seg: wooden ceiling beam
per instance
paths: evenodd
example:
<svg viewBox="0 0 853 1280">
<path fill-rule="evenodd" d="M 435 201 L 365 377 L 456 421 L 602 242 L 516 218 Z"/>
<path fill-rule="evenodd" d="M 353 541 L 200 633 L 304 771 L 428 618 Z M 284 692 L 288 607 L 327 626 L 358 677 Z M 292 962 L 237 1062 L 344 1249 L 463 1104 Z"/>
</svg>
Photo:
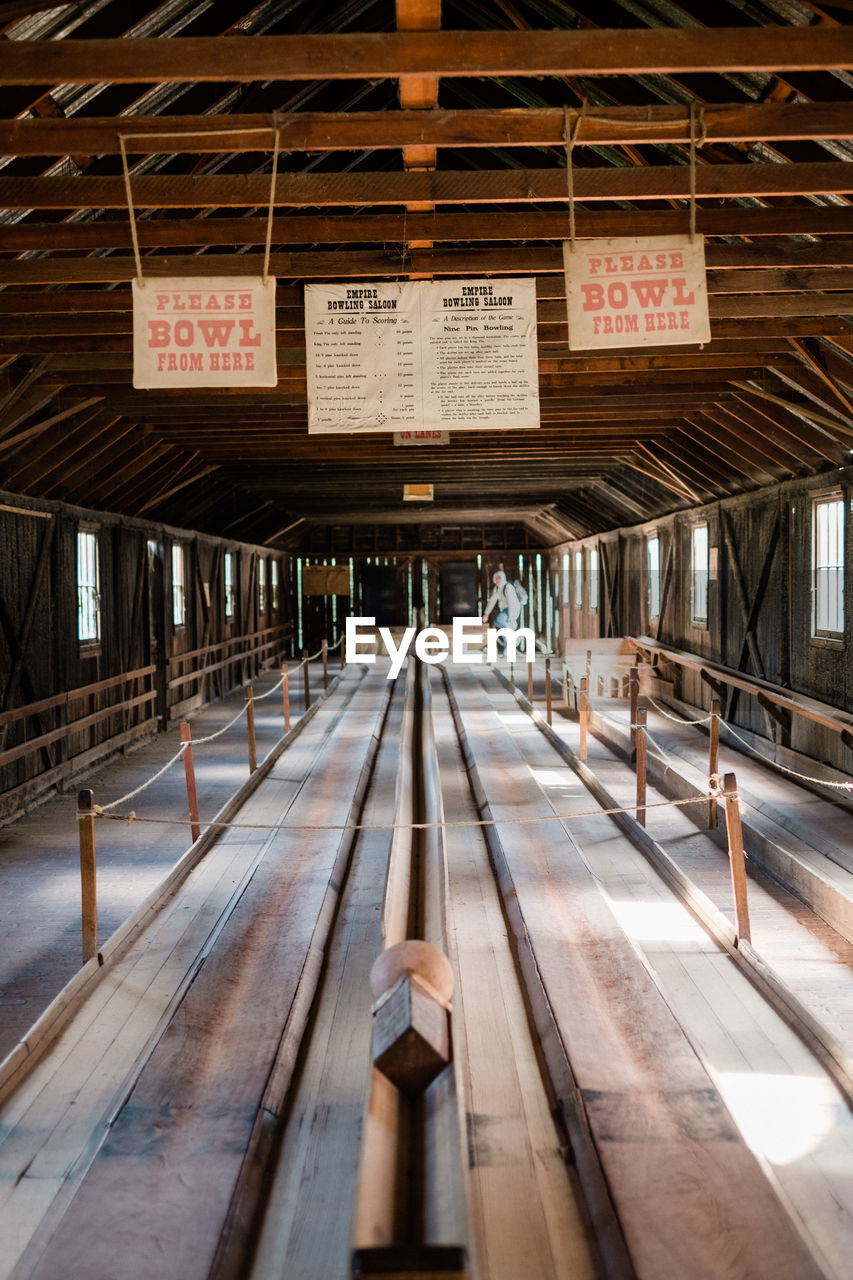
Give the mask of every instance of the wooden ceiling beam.
<svg viewBox="0 0 853 1280">
<path fill-rule="evenodd" d="M 466 278 L 479 273 L 536 275 L 538 298 L 564 299 L 562 254 L 561 249 L 530 248 L 482 250 L 412 250 L 404 265 L 399 250 L 286 253 L 272 252 L 269 272 L 278 279 L 277 306 L 303 307 L 302 287 L 287 285 L 287 280 L 398 278 L 421 272 Z M 853 239 L 832 239 L 824 243 L 720 244 L 709 243 L 705 248 L 708 269 L 733 273 L 731 284 L 713 276 L 714 290 L 747 288 L 745 270 L 801 270 L 853 266 Z M 137 274 L 134 257 L 56 257 L 40 259 L 0 259 L 0 285 L 25 286 L 24 298 L 32 298 L 34 284 L 106 284 L 130 282 Z M 200 273 L 227 276 L 261 273 L 262 255 L 205 254 L 146 257 L 142 263 L 146 279 L 155 280 L 164 276 L 197 277 Z M 126 309 L 129 305 L 129 292 L 112 295 L 90 294 L 87 302 L 81 299 L 81 309 L 88 311 Z M 3 312 L 17 311 L 16 294 L 2 299 Z M 767 284 L 783 289 L 785 276 L 768 277 Z M 853 209 L 847 211 L 848 235 L 853 231 Z M 45 307 L 62 309 L 62 303 L 46 300 Z"/>
<path fill-rule="evenodd" d="M 687 28 L 550 30 L 544 31 L 456 31 L 242 37 L 238 40 L 213 37 L 8 41 L 0 50 L 0 82 L 11 85 L 186 82 L 300 81 L 396 78 L 403 67 L 408 75 L 451 77 L 600 76 L 750 71 L 780 72 L 853 68 L 853 29 L 842 27 L 767 27 L 749 28 L 747 39 L 743 28 Z"/>
<path fill-rule="evenodd" d="M 400 171 L 317 173 L 278 173 L 274 204 L 279 208 L 363 206 L 375 204 L 379 194 L 384 205 L 424 202 L 447 204 L 495 204 L 567 202 L 565 169 L 561 167 L 546 169 Z M 697 199 L 842 194 L 853 192 L 853 162 L 831 161 L 806 163 L 760 163 L 700 165 L 695 173 Z M 243 208 L 264 207 L 270 196 L 270 178 L 263 174 L 218 174 L 144 175 L 133 179 L 133 198 L 136 209 Z M 0 177 L 0 209 L 124 209 L 128 203 L 122 176 L 69 177 Z M 636 165 L 620 167 L 611 165 L 574 169 L 575 199 L 581 202 L 689 199 L 690 173 L 688 165 Z"/>
<path fill-rule="evenodd" d="M 411 146 L 455 148 L 564 146 L 565 118 L 561 109 L 512 108 L 495 110 L 412 110 L 364 112 L 288 112 L 283 114 L 42 118 L 0 120 L 0 154 L 11 156 L 119 155 L 119 133 L 133 134 L 127 145 L 130 154 L 268 153 L 272 149 L 275 129 L 280 131 L 282 149 L 287 153 L 395 149 Z M 853 105 L 849 102 L 707 104 L 703 111 L 703 144 L 845 139 L 853 135 Z M 686 144 L 690 137 L 689 113 L 681 106 L 656 104 L 646 107 L 620 106 L 588 107 L 575 146 L 596 145 Z"/>
<path fill-rule="evenodd" d="M 481 213 L 450 212 L 409 214 L 404 222 L 402 213 L 360 214 L 351 217 L 296 214 L 273 218 L 273 245 L 400 243 L 409 235 L 434 242 L 463 241 L 472 245 L 503 240 L 560 240 L 566 237 L 565 211 L 493 212 L 485 220 Z M 774 208 L 730 207 L 697 210 L 697 229 L 705 236 L 853 235 L 853 209 L 846 206 L 822 206 L 809 203 L 794 207 Z M 238 247 L 261 246 L 265 243 L 267 220 L 253 215 L 236 218 L 196 217 L 137 221 L 140 248 Z M 130 225 L 126 217 L 97 218 L 85 223 L 23 222 L 3 227 L 3 249 L 8 252 L 119 249 L 131 249 Z M 687 224 L 685 210 L 639 210 L 599 210 L 593 213 L 581 209 L 576 212 L 576 234 L 580 238 L 683 233 Z M 560 269 L 546 257 L 541 270 Z M 554 249 L 545 249 L 545 254 L 554 257 Z"/>
</svg>

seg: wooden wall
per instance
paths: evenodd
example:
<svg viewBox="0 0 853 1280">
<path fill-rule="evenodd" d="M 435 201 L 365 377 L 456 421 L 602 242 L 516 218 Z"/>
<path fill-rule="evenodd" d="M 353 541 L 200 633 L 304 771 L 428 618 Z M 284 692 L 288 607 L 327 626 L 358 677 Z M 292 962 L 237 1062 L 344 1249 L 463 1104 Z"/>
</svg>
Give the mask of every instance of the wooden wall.
<svg viewBox="0 0 853 1280">
<path fill-rule="evenodd" d="M 99 758 L 153 732 L 209 700 L 222 696 L 283 656 L 290 643 L 290 597 L 284 557 L 270 550 L 116 515 L 94 512 L 54 502 L 38 502 L 0 492 L 0 542 L 4 568 L 0 581 L 0 817 L 16 812 L 47 788 L 65 783 Z M 85 644 L 78 639 L 77 534 L 81 528 L 97 533 L 100 594 L 100 638 Z M 172 546 L 184 548 L 185 625 L 174 626 L 172 607 Z M 226 619 L 222 560 L 226 551 L 233 556 L 235 588 L 234 617 Z M 266 589 L 263 613 L 258 598 L 258 562 L 265 559 Z M 278 599 L 274 608 L 271 578 L 273 560 L 278 567 Z"/>
<path fill-rule="evenodd" d="M 853 590 L 853 510 L 853 467 L 789 482 L 680 513 L 646 524 L 560 546 L 552 551 L 552 567 L 562 569 L 564 553 L 570 557 L 569 599 L 564 599 L 563 574 L 559 573 L 563 635 L 577 637 L 645 635 L 736 670 L 803 693 L 845 711 L 853 712 Z M 841 640 L 826 640 L 812 636 L 812 506 L 815 496 L 839 490 L 845 511 L 845 625 Z M 755 698 L 741 692 L 722 707 L 725 718 L 755 734 L 849 770 L 853 757 L 837 736 L 795 716 L 789 734 L 762 710 Z M 692 621 L 690 578 L 692 528 L 699 522 L 707 523 L 712 557 L 716 552 L 717 570 L 709 582 L 707 626 Z M 584 608 L 574 609 L 574 551 L 582 550 L 586 567 L 590 547 L 599 549 L 601 573 L 599 610 L 587 608 L 588 584 L 584 583 Z M 708 708 L 712 691 L 699 675 L 672 667 L 676 696 L 691 705 Z M 646 555 L 647 538 L 659 537 L 662 610 L 658 621 L 649 617 L 649 578 Z"/>
</svg>

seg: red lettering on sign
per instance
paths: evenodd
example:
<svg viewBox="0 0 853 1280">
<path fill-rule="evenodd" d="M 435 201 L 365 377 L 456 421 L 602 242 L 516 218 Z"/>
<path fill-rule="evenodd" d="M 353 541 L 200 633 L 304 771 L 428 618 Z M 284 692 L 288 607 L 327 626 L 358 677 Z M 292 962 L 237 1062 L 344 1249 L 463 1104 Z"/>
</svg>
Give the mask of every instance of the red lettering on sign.
<svg viewBox="0 0 853 1280">
<path fill-rule="evenodd" d="M 232 320 L 211 320 L 199 319 L 198 324 L 208 348 L 218 345 L 222 347 L 226 346 L 236 323 Z"/>
<path fill-rule="evenodd" d="M 153 348 L 164 347 L 168 345 L 170 334 L 170 326 L 167 321 L 149 320 L 148 324 L 149 332 L 148 347 Z"/>
</svg>

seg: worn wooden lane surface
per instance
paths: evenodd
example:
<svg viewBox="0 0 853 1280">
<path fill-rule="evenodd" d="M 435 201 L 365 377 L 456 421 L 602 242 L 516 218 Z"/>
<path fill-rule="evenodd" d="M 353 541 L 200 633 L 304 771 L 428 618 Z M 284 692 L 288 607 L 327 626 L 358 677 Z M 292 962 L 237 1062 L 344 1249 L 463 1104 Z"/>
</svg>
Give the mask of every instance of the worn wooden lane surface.
<svg viewBox="0 0 853 1280">
<path fill-rule="evenodd" d="M 183 1279 L 207 1276 L 275 1054 L 300 981 L 308 948 L 347 832 L 269 832 L 265 852 L 191 985 L 149 1057 L 67 1211 L 37 1261 L 26 1273 L 46 1280 L 61 1275 L 123 1280 L 155 1274 Z M 300 778 L 287 821 L 338 824 L 350 820 L 350 804 L 374 725 L 384 706 L 384 683 L 376 679 L 361 686 L 341 715 L 331 708 L 335 730 L 321 745 L 308 788 Z"/>
<path fill-rule="evenodd" d="M 349 1274 L 351 1219 L 363 1118 L 371 1081 L 372 1003 L 368 974 L 382 947 L 380 923 L 381 887 L 385 878 L 392 833 L 388 831 L 364 831 L 358 840 L 314 1014 L 294 1087 L 251 1270 L 251 1280 L 346 1280 Z M 384 825 L 393 819 L 403 692 L 401 679 L 392 703 L 364 815 L 364 822 Z"/>
<path fill-rule="evenodd" d="M 564 1146 L 565 1139 L 554 1121 L 510 945 L 485 841 L 480 832 L 452 827 L 446 831 L 449 898 L 448 930 L 456 977 L 454 1000 L 454 1042 L 463 1082 L 468 1152 L 469 1215 L 471 1243 L 480 1280 L 514 1280 L 529 1276 L 541 1280 L 588 1280 L 598 1272 L 576 1182 Z M 445 815 L 448 821 L 477 818 L 449 708 L 438 684 L 433 687 L 433 712 Z"/>
<path fill-rule="evenodd" d="M 853 1248 L 853 1118 L 842 1096 L 798 1036 L 758 994 L 746 977 L 692 920 L 657 873 L 614 832 L 608 836 L 606 820 L 573 821 L 570 828 L 622 927 L 648 965 L 658 987 L 702 1059 L 731 1114 L 829 1276 L 847 1280 Z M 849 1049 L 853 992 L 848 943 L 761 872 L 749 882 L 751 920 L 756 948 L 809 1010 Z M 726 913 L 731 914 L 731 884 L 725 852 L 692 826 L 680 807 L 649 812 L 649 831 L 692 879 Z M 579 805 L 577 775 L 554 756 L 542 733 L 522 721 L 515 731 L 517 742 L 555 811 L 566 812 Z M 611 793 L 630 802 L 633 784 L 628 768 L 596 738 L 591 740 L 589 762 Z M 560 735 L 577 748 L 577 725 L 563 722 Z M 651 801 L 665 798 L 652 789 Z"/>
<path fill-rule="evenodd" d="M 719 1093 L 613 913 L 584 860 L 556 822 L 541 826 L 506 825 L 498 830 L 511 883 L 503 891 L 515 894 L 531 937 L 541 977 L 568 1058 L 580 1089 L 583 1105 L 638 1275 L 649 1280 L 769 1276 L 798 1280 L 821 1274 L 729 1115 Z M 494 816 L 537 818 L 554 812 L 507 730 L 523 715 L 508 693 L 495 692 L 492 707 L 483 700 L 483 686 L 471 675 L 452 678 L 475 764 Z"/>
<path fill-rule="evenodd" d="M 268 830 L 227 830 L 172 897 L 145 921 L 133 942 L 111 955 L 98 977 L 76 1001 L 73 1022 L 55 1027 L 53 1040 L 5 1087 L 0 1119 L 0 1274 L 7 1275 L 42 1224 L 55 1223 L 77 1186 L 151 1048 L 201 965 L 270 839 Z M 245 820 L 266 824 L 282 820 L 334 725 L 338 711 L 324 708 L 295 740 L 261 790 L 254 793 L 244 811 Z M 359 680 L 354 676 L 340 698 L 350 698 Z"/>
</svg>

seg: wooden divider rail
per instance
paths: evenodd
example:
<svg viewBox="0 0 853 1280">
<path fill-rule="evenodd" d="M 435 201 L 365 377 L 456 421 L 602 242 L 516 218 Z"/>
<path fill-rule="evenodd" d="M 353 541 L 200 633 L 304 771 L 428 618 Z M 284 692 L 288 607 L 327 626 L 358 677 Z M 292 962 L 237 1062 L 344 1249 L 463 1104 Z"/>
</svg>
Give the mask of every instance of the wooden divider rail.
<svg viewBox="0 0 853 1280">
<path fill-rule="evenodd" d="M 668 662 L 697 672 L 701 679 L 718 695 L 722 684 L 736 688 L 756 697 L 762 706 L 770 704 L 788 713 L 798 715 L 831 730 L 839 735 L 846 746 L 853 747 L 853 716 L 802 694 L 782 688 L 758 677 L 748 676 L 690 653 L 670 648 L 647 637 L 629 637 L 629 642 L 640 654 L 648 654 L 651 660 Z"/>
<path fill-rule="evenodd" d="M 293 631 L 289 624 L 282 624 L 260 631 L 231 637 L 198 649 L 171 655 L 168 661 L 170 676 L 166 683 L 167 690 L 171 692 L 193 682 L 200 682 L 215 673 L 257 657 L 260 665 L 271 663 L 281 656 L 281 650 Z M 195 664 L 191 670 L 185 671 L 180 669 L 188 662 Z M 217 655 L 214 661 L 198 662 L 212 655 Z M 243 684 L 241 679 L 235 684 Z"/>
<path fill-rule="evenodd" d="M 19 723 L 25 736 L 28 720 L 50 710 L 63 715 L 65 723 L 0 752 L 0 769 L 44 749 L 52 781 L 58 781 L 58 774 L 69 771 L 57 767 L 49 748 L 57 741 L 60 746 L 61 764 L 73 763 L 73 756 L 68 755 L 68 738 L 76 733 L 80 733 L 115 716 L 123 716 L 123 731 L 130 729 L 127 719 L 134 709 L 152 703 L 156 697 L 155 689 L 145 690 L 104 707 L 69 719 L 71 706 L 123 685 L 129 687 L 135 682 L 154 676 L 156 667 L 138 667 L 115 676 L 57 694 L 0 714 L 0 745 L 4 742 L 9 726 Z M 154 728 L 157 718 L 151 716 L 132 727 L 134 733 L 143 727 Z"/>
</svg>

